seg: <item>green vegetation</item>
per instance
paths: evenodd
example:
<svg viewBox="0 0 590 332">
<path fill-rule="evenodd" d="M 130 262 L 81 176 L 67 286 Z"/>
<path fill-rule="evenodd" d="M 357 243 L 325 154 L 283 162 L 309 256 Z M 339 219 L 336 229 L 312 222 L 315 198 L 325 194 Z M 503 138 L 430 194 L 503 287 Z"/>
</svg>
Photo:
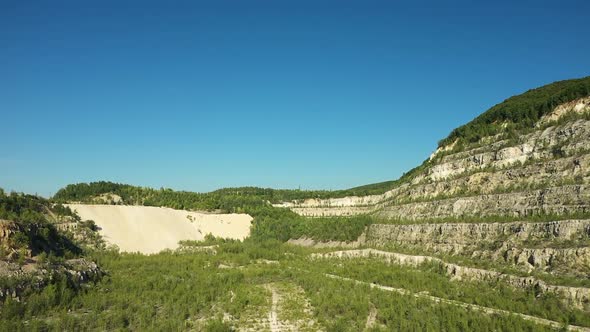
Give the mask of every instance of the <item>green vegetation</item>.
<svg viewBox="0 0 590 332">
<path fill-rule="evenodd" d="M 520 290 L 511 288 L 500 282 L 491 284 L 480 282 L 453 282 L 446 275 L 446 271 L 437 263 L 425 263 L 417 268 L 412 268 L 396 265 L 387 264 L 378 259 L 366 258 L 356 258 L 352 259 L 324 259 L 312 262 L 314 270 L 362 281 L 408 290 L 415 293 L 426 292 L 430 295 L 438 297 L 526 314 L 561 322 L 568 322 L 575 325 L 590 326 L 590 316 L 584 312 L 567 307 L 560 299 L 553 295 L 536 293 L 534 288 Z"/>
<path fill-rule="evenodd" d="M 54 198 L 57 202 L 78 201 L 91 203 L 95 197 L 107 193 L 119 195 L 125 204 L 134 204 L 160 206 L 199 210 L 221 210 L 227 212 L 248 213 L 254 217 L 251 237 L 257 240 L 276 239 L 283 241 L 293 238 L 300 238 L 305 237 L 320 241 L 354 241 L 373 220 L 367 216 L 360 216 L 348 218 L 304 218 L 287 209 L 271 207 L 267 202 L 270 197 L 275 197 L 273 192 L 284 192 L 258 188 L 224 189 L 206 194 L 187 192 L 179 192 L 166 189 L 158 190 L 108 182 L 94 182 L 96 183 L 70 185 L 59 191 Z"/>
<path fill-rule="evenodd" d="M 543 115 L 547 114 L 560 104 L 590 95 L 590 76 L 585 78 L 560 81 L 530 90 L 520 95 L 514 96 L 491 108 L 470 122 L 453 130 L 449 136 L 439 142 L 439 147 L 445 146 L 457 141 L 459 145 L 474 143 L 485 137 L 495 135 L 503 131 L 514 134 L 532 127 Z"/>
<path fill-rule="evenodd" d="M 445 304 L 434 304 L 430 301 L 369 288 L 368 286 L 346 284 L 339 280 L 322 278 L 315 273 L 309 273 L 294 276 L 299 284 L 303 287 L 310 298 L 311 304 L 316 308 L 319 322 L 326 327 L 326 331 L 362 331 L 365 326 L 370 308 L 374 307 L 377 312 L 376 325 L 371 331 L 554 331 L 552 329 L 529 322 L 513 316 L 506 316 L 486 315 L 472 310 L 468 310 Z M 342 294 L 342 289 L 346 289 L 346 294 Z"/>
<path fill-rule="evenodd" d="M 54 195 L 53 199 L 58 202 L 71 202 L 96 203 L 99 196 L 105 194 L 115 194 L 122 198 L 121 204 L 153 206 L 163 206 L 178 209 L 236 212 L 241 212 L 254 208 L 258 208 L 273 203 L 314 198 L 322 199 L 347 196 L 380 194 L 396 186 L 400 180 L 396 180 L 342 190 L 331 191 L 323 190 L 312 191 L 262 188 L 254 187 L 226 188 L 207 193 L 200 193 L 184 191 L 176 191 L 164 188 L 156 189 L 116 183 L 105 181 L 86 183 L 73 184 L 61 189 Z"/>
<path fill-rule="evenodd" d="M 30 255 L 36 255 L 42 253 L 49 254 L 60 257 L 75 257 L 81 254 L 81 250 L 70 238 L 59 233 L 53 224 L 45 216 L 50 213 L 59 217 L 70 217 L 74 218 L 71 210 L 61 205 L 53 205 L 45 199 L 36 196 L 17 193 L 6 194 L 0 190 L 0 219 L 6 220 L 0 225 L 7 230 L 8 238 L 3 239 L 2 258 L 17 252 L 21 258 L 28 255 L 27 251 L 30 251 Z"/>
<path fill-rule="evenodd" d="M 175 330 L 229 331 L 236 328 L 249 326 L 257 330 L 269 328 L 264 321 L 270 309 L 270 295 L 265 286 L 279 283 L 278 291 L 288 292 L 296 288 L 304 291 L 297 296 L 309 301 L 310 318 L 316 320 L 317 326 L 328 331 L 358 331 L 363 329 L 371 306 L 377 311 L 375 330 L 509 330 L 544 331 L 549 329 L 513 316 L 489 316 L 477 311 L 398 294 L 369 289 L 367 286 L 350 284 L 343 286 L 343 282 L 326 277 L 323 273 L 337 273 L 386 282 L 396 282 L 394 276 L 404 277 L 403 271 L 390 272 L 372 261 L 359 265 L 370 270 L 364 274 L 349 264 L 342 267 L 332 263 L 310 262 L 305 258 L 310 251 L 274 242 L 227 241 L 218 243 L 217 254 L 166 252 L 150 256 L 103 251 L 94 253 L 94 258 L 109 271 L 109 275 L 92 287 L 77 293 L 69 292 L 67 285 L 57 284 L 29 297 L 25 302 L 6 301 L 0 312 L 0 330 L 22 331 L 95 330 Z M 458 285 L 437 276 L 436 272 L 426 269 L 423 275 L 407 270 L 408 276 L 401 281 L 416 289 L 432 289 L 446 296 L 460 296 Z M 490 305 L 509 301 L 493 290 L 493 286 L 482 284 L 473 286 L 463 301 L 476 299 Z M 553 302 L 544 298 L 537 299 L 524 293 L 517 293 L 517 303 L 510 308 L 520 308 L 524 311 L 544 314 Z M 571 319 L 584 319 L 557 311 L 547 315 L 566 322 Z M 278 317 L 284 320 L 297 311 L 286 301 L 287 312 L 279 312 Z M 276 264 L 264 264 L 260 259 L 275 260 Z M 482 295 L 477 298 L 476 288 Z M 412 283 L 409 278 L 419 278 Z M 287 293 L 284 298 L 294 298 Z M 447 293 L 445 287 L 451 287 Z"/>
<path fill-rule="evenodd" d="M 282 215 L 277 216 L 276 214 L 264 215 L 259 215 L 254 218 L 251 236 L 254 239 L 276 239 L 284 242 L 290 239 L 307 238 L 319 241 L 355 241 L 360 236 L 367 226 L 373 222 L 372 218 L 368 216 L 364 216 L 323 218 L 307 218 L 299 216 L 289 211 L 284 211 Z"/>
<path fill-rule="evenodd" d="M 564 273 L 533 271 L 525 271 L 513 265 L 503 263 L 497 260 L 492 260 L 491 258 L 473 257 L 472 253 L 477 250 L 497 250 L 505 243 L 499 240 L 494 242 L 484 242 L 478 243 L 478 248 L 471 250 L 467 250 L 459 254 L 450 254 L 439 252 L 428 251 L 417 246 L 406 246 L 390 243 L 380 248 L 386 251 L 411 255 L 421 255 L 435 257 L 440 259 L 448 263 L 453 263 L 463 266 L 495 271 L 511 275 L 523 277 L 532 276 L 549 284 L 573 287 L 585 287 L 590 288 L 590 279 L 583 276 L 573 275 L 571 271 Z M 589 239 L 576 239 L 571 242 L 562 244 L 571 247 L 588 244 Z M 527 245 L 531 242 L 525 242 L 522 246 L 525 248 L 535 247 Z M 553 247 L 550 245 L 544 244 L 542 248 Z M 581 265 L 579 269 L 585 269 Z"/>
</svg>

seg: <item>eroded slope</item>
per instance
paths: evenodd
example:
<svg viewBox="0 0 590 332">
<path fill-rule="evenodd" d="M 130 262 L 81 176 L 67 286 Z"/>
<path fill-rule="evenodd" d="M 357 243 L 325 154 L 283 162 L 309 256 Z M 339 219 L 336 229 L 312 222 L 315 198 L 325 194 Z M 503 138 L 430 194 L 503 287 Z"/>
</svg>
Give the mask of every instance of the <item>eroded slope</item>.
<svg viewBox="0 0 590 332">
<path fill-rule="evenodd" d="M 174 249 L 178 247 L 178 242 L 185 240 L 202 240 L 208 234 L 218 237 L 242 240 L 249 235 L 252 218 L 246 214 L 211 214 L 157 207 L 113 205 L 100 205 L 68 204 L 67 206 L 78 213 L 82 219 L 94 221 L 99 228 L 99 232 L 108 243 L 118 246 L 123 251 L 150 254 L 166 249 Z"/>
</svg>

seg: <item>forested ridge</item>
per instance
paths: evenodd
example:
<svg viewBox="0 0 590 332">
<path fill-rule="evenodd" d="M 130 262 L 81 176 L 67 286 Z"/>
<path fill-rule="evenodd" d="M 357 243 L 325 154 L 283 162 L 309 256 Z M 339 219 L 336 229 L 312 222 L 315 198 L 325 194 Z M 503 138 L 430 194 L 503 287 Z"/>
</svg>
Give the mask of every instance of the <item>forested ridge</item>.
<svg viewBox="0 0 590 332">
<path fill-rule="evenodd" d="M 534 124 L 543 116 L 551 112 L 556 106 L 590 95 L 590 77 L 559 81 L 538 88 L 532 89 L 522 94 L 511 97 L 489 109 L 468 123 L 453 130 L 448 136 L 439 142 L 439 148 L 448 145 L 456 141 L 460 144 L 474 143 L 485 137 L 495 135 L 503 131 L 517 133 L 527 129 L 533 128 Z"/>
<path fill-rule="evenodd" d="M 353 195 L 365 195 L 382 193 L 398 181 L 391 181 L 344 190 L 332 191 L 323 190 L 313 191 L 286 189 L 277 189 L 253 187 L 247 187 L 225 188 L 206 193 L 201 193 L 185 191 L 177 191 L 165 188 L 156 189 L 104 181 L 72 184 L 59 190 L 53 197 L 55 201 L 66 202 L 96 203 L 96 198 L 103 194 L 115 194 L 122 198 L 121 204 L 153 206 L 164 206 L 179 209 L 233 212 L 243 212 L 253 207 L 259 207 L 269 204 L 311 198 L 324 198 L 343 197 Z"/>
<path fill-rule="evenodd" d="M 152 206 L 161 206 L 179 209 L 232 212 L 239 212 L 268 205 L 286 200 L 298 199 L 302 197 L 328 195 L 328 191 L 317 191 L 311 192 L 295 190 L 282 190 L 252 187 L 226 188 L 207 193 L 201 193 L 185 191 L 179 191 L 163 188 L 157 189 L 135 186 L 104 181 L 97 182 L 73 184 L 61 189 L 54 195 L 53 200 L 61 202 L 72 202 L 95 203 L 97 197 L 103 194 L 115 194 L 122 198 L 121 204 Z"/>
</svg>

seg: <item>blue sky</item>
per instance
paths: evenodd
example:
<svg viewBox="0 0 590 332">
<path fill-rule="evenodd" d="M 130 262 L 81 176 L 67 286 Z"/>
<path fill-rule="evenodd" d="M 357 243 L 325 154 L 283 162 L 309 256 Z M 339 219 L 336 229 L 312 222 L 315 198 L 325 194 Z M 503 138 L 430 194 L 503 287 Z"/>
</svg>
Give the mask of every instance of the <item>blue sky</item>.
<svg viewBox="0 0 590 332">
<path fill-rule="evenodd" d="M 393 179 L 422 162 L 449 132 L 505 98 L 553 81 L 590 75 L 590 27 L 586 16 L 590 9 L 588 1 L 321 1 L 174 1 L 126 1 L 0 1 L 0 123 L 2 150 L 0 157 L 0 188 L 49 195 L 68 183 L 108 180 L 146 186 L 208 192 L 221 187 L 250 185 L 279 188 L 337 189 Z"/>
</svg>

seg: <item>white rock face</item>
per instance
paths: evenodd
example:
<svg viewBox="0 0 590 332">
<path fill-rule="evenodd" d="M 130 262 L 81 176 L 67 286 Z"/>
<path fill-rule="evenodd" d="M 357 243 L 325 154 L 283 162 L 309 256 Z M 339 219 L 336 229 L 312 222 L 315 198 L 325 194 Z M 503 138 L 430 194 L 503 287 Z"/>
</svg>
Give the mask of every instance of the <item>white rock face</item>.
<svg viewBox="0 0 590 332">
<path fill-rule="evenodd" d="M 421 246 L 431 244 L 466 245 L 472 245 L 485 241 L 494 242 L 500 239 L 504 241 L 519 242 L 526 240 L 544 240 L 548 241 L 567 240 L 577 237 L 590 238 L 590 220 L 562 220 L 564 221 L 541 222 L 537 223 L 529 222 L 483 223 L 459 223 L 399 225 L 393 224 L 374 224 L 369 226 L 366 236 L 367 244 L 378 246 L 393 243 L 404 245 L 416 245 Z"/>
<path fill-rule="evenodd" d="M 507 179 L 502 169 L 511 168 L 517 173 L 522 164 L 532 161 L 549 159 L 548 163 L 556 163 L 552 160 L 557 152 L 572 155 L 583 153 L 566 165 L 560 165 L 562 174 L 556 173 L 555 178 L 569 176 L 573 172 L 581 171 L 585 174 L 587 169 L 583 168 L 580 160 L 586 159 L 590 150 L 590 121 L 578 120 L 558 126 L 554 126 L 521 136 L 516 145 L 506 146 L 509 141 L 502 141 L 497 137 L 488 144 L 469 150 L 443 156 L 438 159 L 438 164 L 432 165 L 412 181 L 381 195 L 355 196 L 327 199 L 309 199 L 301 201 L 285 202 L 274 206 L 288 208 L 301 215 L 308 216 L 347 216 L 372 213 L 395 204 L 401 204 L 409 199 L 414 200 L 429 199 L 442 193 L 454 194 L 465 189 L 471 190 L 483 188 L 482 192 L 490 191 L 493 186 L 516 184 L 526 183 L 537 186 L 541 184 L 541 179 L 546 179 L 547 174 L 535 174 L 534 170 L 529 170 L 525 177 Z M 579 112 L 587 112 L 590 106 L 590 97 L 555 107 L 555 111 L 544 119 L 554 118 L 572 111 Z M 475 172 L 480 172 L 478 181 L 472 182 L 463 180 Z M 536 164 L 536 168 L 546 172 L 552 171 Z M 438 151 L 448 151 L 449 146 Z M 457 206 L 456 211 L 466 210 Z M 578 177 L 587 175 L 578 174 Z"/>
<path fill-rule="evenodd" d="M 456 145 L 458 141 L 456 139 L 453 143 L 448 145 L 437 148 L 435 152 L 434 152 L 430 155 L 429 160 L 433 160 L 439 153 L 444 152 L 451 151 Z"/>
<path fill-rule="evenodd" d="M 571 112 L 577 113 L 581 113 L 590 112 L 590 97 L 584 97 L 558 106 L 550 113 L 542 117 L 542 119 L 538 122 L 538 126 L 542 125 L 558 120 L 565 115 Z"/>
</svg>

